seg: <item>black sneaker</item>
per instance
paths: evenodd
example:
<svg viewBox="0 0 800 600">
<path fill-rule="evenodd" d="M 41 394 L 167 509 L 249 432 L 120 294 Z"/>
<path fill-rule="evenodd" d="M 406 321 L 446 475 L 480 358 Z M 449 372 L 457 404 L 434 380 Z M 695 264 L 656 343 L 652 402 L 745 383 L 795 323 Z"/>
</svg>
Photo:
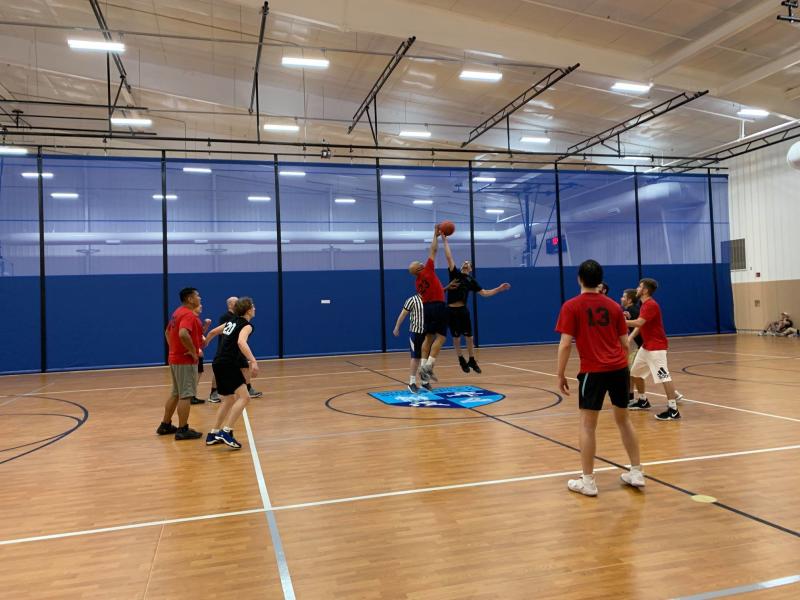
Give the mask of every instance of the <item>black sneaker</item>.
<svg viewBox="0 0 800 600">
<path fill-rule="evenodd" d="M 408 391 L 414 394 L 417 394 L 419 390 L 418 386 L 414 383 L 409 383 L 407 386 Z"/>
<path fill-rule="evenodd" d="M 665 411 L 654 416 L 656 419 L 664 421 L 669 420 L 677 420 L 682 417 L 677 409 L 673 409 L 668 407 Z"/>
<path fill-rule="evenodd" d="M 643 398 L 635 401 L 629 404 L 628 407 L 629 410 L 648 410 L 652 407 L 648 399 Z"/>
<path fill-rule="evenodd" d="M 191 398 L 190 403 L 192 405 L 202 404 L 206 402 L 205 401 L 204 399 L 197 398 L 196 396 Z"/>
<path fill-rule="evenodd" d="M 177 428 L 175 435 L 175 440 L 186 440 L 197 439 L 202 437 L 202 433 L 192 429 L 187 425 Z"/>
<path fill-rule="evenodd" d="M 159 435 L 166 435 L 173 434 L 177 431 L 177 427 L 170 423 L 166 423 L 162 422 L 157 429 L 156 432 Z"/>
<path fill-rule="evenodd" d="M 422 387 L 429 391 L 432 391 L 433 388 L 432 387 L 430 383 L 431 382 L 426 381 L 422 383 Z"/>
<path fill-rule="evenodd" d="M 470 370 L 469 365 L 467 361 L 463 356 L 459 356 L 458 359 L 459 359 L 459 363 L 463 372 L 468 373 L 469 373 Z"/>
<path fill-rule="evenodd" d="M 482 371 L 478 365 L 474 357 L 470 357 L 468 364 L 469 367 L 474 371 L 479 374 L 483 372 Z"/>
</svg>

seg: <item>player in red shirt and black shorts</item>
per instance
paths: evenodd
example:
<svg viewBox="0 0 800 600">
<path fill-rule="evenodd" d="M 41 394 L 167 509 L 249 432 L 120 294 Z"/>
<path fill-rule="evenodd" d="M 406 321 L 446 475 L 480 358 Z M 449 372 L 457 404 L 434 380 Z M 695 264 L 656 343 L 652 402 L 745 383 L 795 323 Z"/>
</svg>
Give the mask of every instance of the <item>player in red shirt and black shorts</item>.
<svg viewBox="0 0 800 600">
<path fill-rule="evenodd" d="M 558 366 L 559 388 L 566 395 L 570 394 L 565 372 L 571 351 L 571 343 L 574 338 L 580 358 L 580 370 L 578 374 L 580 419 L 581 419 L 580 446 L 583 478 L 568 480 L 568 490 L 595 497 L 598 492 L 593 472 L 596 449 L 596 430 L 599 414 L 607 392 L 613 405 L 614 418 L 631 463 L 631 470 L 620 475 L 623 482 L 637 488 L 645 487 L 645 482 L 640 463 L 638 438 L 629 418 L 628 407 L 629 376 L 627 355 L 628 343 L 628 331 L 621 307 L 597 290 L 603 279 L 603 269 L 595 260 L 587 260 L 580 264 L 578 275 L 581 294 L 565 302 L 561 309 L 556 327 L 561 336 L 558 351 Z"/>
<path fill-rule="evenodd" d="M 644 379 L 650 372 L 654 382 L 659 382 L 663 384 L 668 403 L 667 410 L 654 416 L 659 420 L 676 420 L 682 418 L 677 408 L 677 402 L 683 399 L 682 395 L 676 391 L 667 366 L 667 358 L 668 342 L 664 328 L 661 310 L 657 302 L 652 297 L 658 287 L 658 282 L 650 278 L 644 278 L 640 282 L 636 292 L 642 303 L 638 318 L 626 321 L 629 326 L 635 328 L 629 336 L 632 340 L 639 333 L 643 340 L 643 346 L 638 350 L 631 369 L 631 377 L 641 379 L 644 390 Z"/>
<path fill-rule="evenodd" d="M 429 380 L 439 381 L 433 372 L 435 361 L 446 339 L 448 320 L 448 315 L 443 287 L 435 272 L 434 260 L 438 249 L 438 239 L 441 234 L 438 223 L 435 227 L 428 258 L 425 264 L 415 260 L 409 266 L 409 273 L 417 278 L 415 283 L 417 292 L 422 299 L 424 316 L 425 339 L 422 349 L 422 357 L 420 365 L 420 379 L 424 386 Z"/>
</svg>

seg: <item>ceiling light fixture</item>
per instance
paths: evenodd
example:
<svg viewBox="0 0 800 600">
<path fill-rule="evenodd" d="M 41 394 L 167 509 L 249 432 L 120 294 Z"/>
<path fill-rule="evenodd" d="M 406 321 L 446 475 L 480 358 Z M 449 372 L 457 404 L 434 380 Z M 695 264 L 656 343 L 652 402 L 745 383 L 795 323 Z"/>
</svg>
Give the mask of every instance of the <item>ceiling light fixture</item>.
<svg viewBox="0 0 800 600">
<path fill-rule="evenodd" d="M 30 179 L 39 178 L 39 172 L 23 172 L 21 175 L 23 178 Z M 41 175 L 43 179 L 50 179 L 54 177 L 53 173 L 47 172 L 43 172 Z"/>
<path fill-rule="evenodd" d="M 381 179 L 388 180 L 405 180 L 406 176 L 402 174 L 385 173 L 381 175 Z"/>
<path fill-rule="evenodd" d="M 24 155 L 28 153 L 28 151 L 26 148 L 10 146 L 0 146 L 0 154 L 9 155 Z"/>
<path fill-rule="evenodd" d="M 167 194 L 166 197 L 167 200 L 177 200 L 178 196 L 174 194 Z M 165 197 L 160 194 L 155 194 L 151 197 L 155 200 L 160 200 L 165 199 L 163 198 Z"/>
<path fill-rule="evenodd" d="M 205 167 L 183 167 L 183 172 L 187 173 L 204 174 L 208 174 L 212 173 L 212 169 Z"/>
<path fill-rule="evenodd" d="M 417 199 L 413 200 L 413 205 L 431 205 L 433 204 L 433 200 L 427 199 Z"/>
<path fill-rule="evenodd" d="M 269 131 L 292 132 L 299 132 L 299 126 L 290 124 L 267 123 L 263 125 L 263 129 Z"/>
<path fill-rule="evenodd" d="M 462 70 L 459 76 L 460 79 L 465 80 L 481 81 L 496 82 L 501 80 L 503 76 L 501 72 Z"/>
<path fill-rule="evenodd" d="M 546 144 L 550 142 L 550 138 L 542 136 L 523 136 L 520 138 L 520 142 L 525 143 L 531 143 Z"/>
<path fill-rule="evenodd" d="M 637 93 L 646 93 L 652 88 L 652 84 L 644 84 L 625 82 L 617 82 L 612 85 L 611 89 L 615 91 L 621 91 Z"/>
<path fill-rule="evenodd" d="M 496 179 L 495 177 L 483 176 L 477 176 L 473 177 L 473 182 L 486 183 L 493 183 L 497 180 Z"/>
<path fill-rule="evenodd" d="M 299 177 L 303 177 L 307 174 L 303 171 L 287 170 L 283 170 L 279 171 L 279 175 L 290 176 Z"/>
<path fill-rule="evenodd" d="M 152 124 L 152 120 L 148 118 L 135 118 L 115 117 L 110 118 L 112 125 L 124 126 L 137 127 L 150 127 Z"/>
<path fill-rule="evenodd" d="M 741 108 L 736 114 L 741 117 L 746 117 L 763 118 L 769 116 L 770 112 L 763 109 L 751 108 Z"/>
<path fill-rule="evenodd" d="M 494 208 L 488 208 L 486 209 L 485 210 L 486 214 L 504 214 L 505 210 L 504 209 Z"/>
<path fill-rule="evenodd" d="M 252 202 L 267 202 L 271 201 L 271 196 L 251 195 L 246 198 Z"/>
<path fill-rule="evenodd" d="M 297 57 L 288 57 L 284 56 L 282 59 L 282 65 L 286 67 L 291 67 L 314 68 L 325 69 L 329 67 L 330 61 L 326 59 L 316 59 Z"/>
<path fill-rule="evenodd" d="M 117 53 L 121 53 L 125 51 L 125 46 L 123 43 L 115 42 L 73 39 L 68 39 L 69 48 L 76 50 L 87 50 L 107 52 Z"/>
<path fill-rule="evenodd" d="M 404 130 L 399 133 L 399 137 L 416 138 L 431 138 L 431 131 L 422 131 Z"/>
<path fill-rule="evenodd" d="M 55 199 L 76 199 L 80 196 L 78 193 L 70 192 L 54 192 L 49 195 Z"/>
<path fill-rule="evenodd" d="M 335 203 L 340 204 L 354 204 L 356 203 L 356 199 L 354 198 L 335 198 Z"/>
</svg>

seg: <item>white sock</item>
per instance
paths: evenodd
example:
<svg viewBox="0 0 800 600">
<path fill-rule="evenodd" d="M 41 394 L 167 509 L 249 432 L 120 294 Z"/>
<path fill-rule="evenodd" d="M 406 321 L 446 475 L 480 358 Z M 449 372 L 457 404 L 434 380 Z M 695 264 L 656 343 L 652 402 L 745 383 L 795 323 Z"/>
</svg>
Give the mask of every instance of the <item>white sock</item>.
<svg viewBox="0 0 800 600">
<path fill-rule="evenodd" d="M 232 432 L 232 428 L 228 427 L 223 427 L 223 431 L 228 432 L 228 433 Z"/>
<path fill-rule="evenodd" d="M 409 381 L 410 384 L 416 384 L 416 376 L 412 376 L 414 375 L 410 376 Z"/>
<path fill-rule="evenodd" d="M 644 394 L 639 394 L 638 398 L 640 399 L 638 400 L 646 400 L 646 395 Z"/>
<path fill-rule="evenodd" d="M 676 400 L 672 399 L 669 399 L 668 402 L 668 406 L 670 409 L 677 410 L 677 405 Z"/>
<path fill-rule="evenodd" d="M 434 366 L 435 362 L 436 359 L 434 357 L 430 356 L 427 361 L 427 365 L 431 367 L 431 368 Z"/>
<path fill-rule="evenodd" d="M 587 485 L 592 484 L 594 484 L 594 475 L 592 474 L 586 475 L 588 474 L 583 474 L 582 477 L 583 483 Z"/>
<path fill-rule="evenodd" d="M 213 427 L 210 431 L 210 433 L 215 434 L 219 432 L 219 429 L 213 429 Z"/>
<path fill-rule="evenodd" d="M 631 471 L 637 471 L 641 473 L 642 472 L 642 468 L 641 465 L 631 465 L 630 470 Z"/>
</svg>

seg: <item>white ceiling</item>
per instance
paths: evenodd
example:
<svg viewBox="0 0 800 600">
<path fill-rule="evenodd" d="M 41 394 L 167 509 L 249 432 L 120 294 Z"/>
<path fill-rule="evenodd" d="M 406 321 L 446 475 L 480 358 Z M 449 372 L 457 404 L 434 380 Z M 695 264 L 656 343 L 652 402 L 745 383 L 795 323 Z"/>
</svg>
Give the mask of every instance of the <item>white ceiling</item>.
<svg viewBox="0 0 800 600">
<path fill-rule="evenodd" d="M 417 40 L 379 95 L 380 144 L 398 147 L 429 145 L 443 148 L 460 146 L 474 127 L 555 67 L 582 66 L 511 118 L 511 147 L 516 150 L 559 151 L 684 91 L 710 90 L 710 94 L 622 135 L 622 150 L 630 154 L 695 155 L 735 141 L 742 133 L 742 122 L 735 114 L 743 105 L 771 110 L 769 118 L 744 121 L 744 135 L 788 124 L 800 114 L 800 27 L 774 18 L 783 9 L 777 0 L 339 0 L 271 0 L 259 87 L 262 121 L 298 122 L 299 134 L 262 133 L 262 139 L 353 144 L 372 143 L 365 118 L 351 136 L 346 133 L 350 120 L 402 39 L 416 34 Z M 128 73 L 133 95 L 121 94 L 120 103 L 147 107 L 127 114 L 152 118 L 156 135 L 256 139 L 256 119 L 248 113 L 261 1 L 119 0 L 100 3 L 109 26 L 127 47 L 121 58 Z M 69 51 L 67 37 L 101 38 L 88 0 L 4 0 L 0 12 L 0 28 L 0 94 L 6 98 L 106 104 L 106 56 Z M 105 129 L 106 110 L 3 103 L 2 109 L 22 109 L 24 121 L 38 127 Z M 279 60 L 285 55 L 329 58 L 331 65 L 325 72 L 282 68 Z M 504 74 L 500 83 L 464 82 L 457 77 L 463 67 L 498 69 Z M 620 94 L 608 89 L 616 80 L 654 82 L 648 94 Z M 473 143 L 475 149 L 505 148 L 507 131 L 499 126 Z M 411 127 L 429 128 L 431 140 L 403 141 L 395 134 Z M 545 134 L 553 141 L 546 147 L 522 144 L 519 136 Z M 93 120 L 56 119 L 52 116 L 89 118 Z M 26 141 L 54 141 L 41 135 Z M 112 83 L 119 80 L 112 62 Z M 67 27 L 89 28 L 80 33 Z"/>
</svg>

